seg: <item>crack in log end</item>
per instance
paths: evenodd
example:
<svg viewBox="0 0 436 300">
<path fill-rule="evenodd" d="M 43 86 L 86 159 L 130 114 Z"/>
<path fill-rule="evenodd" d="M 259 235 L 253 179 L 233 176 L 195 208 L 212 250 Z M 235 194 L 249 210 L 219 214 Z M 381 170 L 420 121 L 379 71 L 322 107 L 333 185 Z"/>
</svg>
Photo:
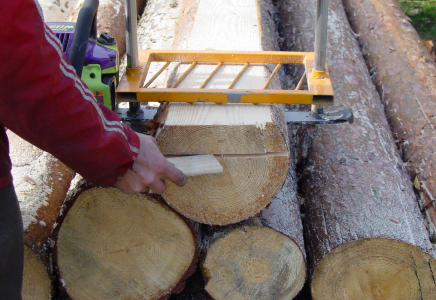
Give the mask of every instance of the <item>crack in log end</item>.
<svg viewBox="0 0 436 300">
<path fill-rule="evenodd" d="M 416 265 L 416 261 L 414 257 L 413 253 L 410 253 L 414 268 L 413 270 L 415 274 L 416 279 L 417 279 L 420 295 L 420 299 L 423 300 L 423 293 L 421 285 L 421 282 L 418 273 L 418 266 Z"/>
</svg>

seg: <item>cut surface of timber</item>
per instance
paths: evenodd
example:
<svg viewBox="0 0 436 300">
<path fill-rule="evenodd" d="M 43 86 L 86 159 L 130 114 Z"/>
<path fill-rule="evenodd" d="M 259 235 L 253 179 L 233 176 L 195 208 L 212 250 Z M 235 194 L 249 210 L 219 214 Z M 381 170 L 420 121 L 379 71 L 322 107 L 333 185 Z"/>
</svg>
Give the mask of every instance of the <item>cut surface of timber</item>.
<svg viewBox="0 0 436 300">
<path fill-rule="evenodd" d="M 22 295 L 23 299 L 28 300 L 50 300 L 52 296 L 51 281 L 47 272 L 42 262 L 38 258 L 34 252 L 28 247 L 24 245 L 24 267 L 23 280 Z"/>
<path fill-rule="evenodd" d="M 436 260 L 416 247 L 406 243 L 388 239 L 378 239 L 374 238 L 355 241 L 339 246 L 326 255 L 315 271 L 312 282 L 312 294 L 314 300 L 323 299 L 339 299 L 343 300 L 378 299 L 388 300 L 407 299 L 419 299 L 426 300 L 435 299 L 436 291 L 435 275 L 436 271 Z"/>
<path fill-rule="evenodd" d="M 169 296 L 171 292 L 180 288 L 180 283 L 190 274 L 197 252 L 192 230 L 176 213 L 161 203 L 145 195 L 138 194 L 128 195 L 114 188 L 92 188 L 81 192 L 73 199 L 74 203 L 60 224 L 55 251 L 55 258 L 62 284 L 70 297 L 75 299 L 158 299 Z"/>
<path fill-rule="evenodd" d="M 187 183 L 182 189 L 168 182 L 164 196 L 173 208 L 181 212 L 187 217 L 205 224 L 216 224 L 221 225 L 230 224 L 254 215 L 267 205 L 271 200 L 269 195 L 275 195 L 283 183 L 283 168 L 287 166 L 289 160 L 288 153 L 280 155 L 258 156 L 254 155 L 238 156 L 217 156 L 218 160 L 224 168 L 224 172 L 216 174 L 197 176 L 189 179 Z"/>
<path fill-rule="evenodd" d="M 288 143 L 285 118 L 283 106 L 270 105 L 194 103 L 172 103 L 162 108 L 158 120 L 161 125 L 156 134 L 158 145 L 164 155 L 185 155 L 210 154 L 221 155 L 220 161 L 224 169 L 223 173 L 190 178 L 187 185 L 181 189 L 168 182 L 168 190 L 163 195 L 164 199 L 179 212 L 192 219 L 203 223 L 221 225 L 239 222 L 257 213 L 269 203 L 284 183 L 289 164 Z M 196 10 L 190 8 L 182 11 L 193 13 L 191 26 L 181 26 L 176 37 L 178 50 L 237 50 L 244 51 L 275 50 L 275 33 L 270 30 L 271 23 L 264 19 L 271 16 L 259 9 L 258 1 L 252 0 L 222 1 L 200 0 Z M 272 71 L 268 67 L 258 66 L 249 66 L 233 88 L 262 88 Z M 224 65 L 208 84 L 206 88 L 228 88 L 243 66 Z M 179 87 L 199 87 L 216 66 L 210 65 L 203 65 L 194 68 L 190 74 L 180 83 Z M 170 80 L 170 86 L 184 73 L 184 64 L 174 71 L 174 78 Z M 270 84 L 270 88 L 281 88 L 278 74 Z"/>
<path fill-rule="evenodd" d="M 402 12 L 400 5 L 397 0 L 344 0 L 345 5 L 351 25 L 358 36 L 361 47 L 373 80 L 381 97 L 389 123 L 397 139 L 403 161 L 407 163 L 408 171 L 417 188 L 421 194 L 421 209 L 425 210 L 429 223 L 430 231 L 436 240 L 436 210 L 433 202 L 436 198 L 436 147 L 435 124 L 434 120 L 436 116 L 436 63 L 423 44 L 417 32 L 410 23 L 410 19 Z"/>
<path fill-rule="evenodd" d="M 288 237 L 269 228 L 258 226 L 245 226 L 231 231 L 215 241 L 209 248 L 202 269 L 206 283 L 205 290 L 216 300 L 226 299 L 292 299 L 300 290 L 305 278 L 305 261 L 299 247 Z"/>
<path fill-rule="evenodd" d="M 369 75 L 358 44 L 349 26 L 341 0 L 330 0 L 327 51 L 327 61 L 335 93 L 335 100 L 338 105 L 352 110 L 355 116 L 354 125 L 328 125 L 316 127 L 304 127 L 304 134 L 297 137 L 307 137 L 307 141 L 302 139 L 303 146 L 312 149 L 305 154 L 301 181 L 299 182 L 301 193 L 304 198 L 306 248 L 307 252 L 309 273 L 317 272 L 324 260 L 328 260 L 328 253 L 359 239 L 376 238 L 386 238 L 409 243 L 411 248 L 425 256 L 424 251 L 434 256 L 434 249 L 430 241 L 420 213 L 410 180 L 404 169 L 398 153 L 378 95 Z M 290 47 L 297 51 L 309 51 L 313 49 L 315 28 L 311 20 L 315 20 L 316 10 L 316 0 L 292 1 L 281 2 L 284 23 L 297 34 L 288 37 Z M 351 277 L 352 264 L 359 265 L 360 256 L 351 263 L 324 266 L 317 280 L 322 281 L 328 278 L 329 271 L 341 272 L 341 278 Z M 394 245 L 388 252 L 399 261 L 410 261 L 410 251 L 395 251 Z M 362 281 L 362 295 L 368 295 L 372 292 L 377 296 L 377 291 L 367 282 Z M 371 257 L 370 249 L 374 249 L 378 253 L 376 247 L 355 250 L 363 256 Z M 316 299 L 344 299 L 340 297 L 328 298 L 318 289 Z M 322 286 L 331 289 L 328 283 L 317 282 L 318 288 Z M 350 294 L 356 286 L 344 287 Z M 384 299 L 374 295 L 365 299 Z M 364 247 L 365 243 L 356 243 L 355 247 Z M 369 276 L 375 276 L 370 280 L 378 280 L 378 273 Z M 312 283 L 312 294 L 316 293 Z"/>
</svg>

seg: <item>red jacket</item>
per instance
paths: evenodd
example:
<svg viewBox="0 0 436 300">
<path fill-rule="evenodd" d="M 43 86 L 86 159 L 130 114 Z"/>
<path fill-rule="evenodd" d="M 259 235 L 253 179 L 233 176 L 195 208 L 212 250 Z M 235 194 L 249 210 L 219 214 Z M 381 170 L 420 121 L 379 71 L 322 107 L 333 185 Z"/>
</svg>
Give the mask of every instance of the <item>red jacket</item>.
<svg viewBox="0 0 436 300">
<path fill-rule="evenodd" d="M 11 164 L 8 154 L 8 143 L 4 126 L 34 145 L 52 154 L 86 179 L 96 185 L 111 185 L 131 166 L 139 151 L 139 138 L 130 128 L 120 123 L 117 115 L 98 102 L 84 84 L 76 75 L 74 70 L 62 54 L 61 46 L 53 33 L 45 26 L 39 6 L 35 0 L 4 1 L 0 10 L 0 183 L 0 189 L 11 183 L 12 179 L 10 174 Z"/>
</svg>

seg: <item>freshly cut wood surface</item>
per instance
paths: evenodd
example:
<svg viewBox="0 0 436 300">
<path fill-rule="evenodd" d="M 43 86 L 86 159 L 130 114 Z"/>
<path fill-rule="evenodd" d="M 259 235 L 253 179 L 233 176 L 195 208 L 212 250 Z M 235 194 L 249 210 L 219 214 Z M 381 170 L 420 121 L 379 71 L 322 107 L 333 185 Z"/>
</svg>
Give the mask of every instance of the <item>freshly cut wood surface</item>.
<svg viewBox="0 0 436 300">
<path fill-rule="evenodd" d="M 418 207 L 409 177 L 404 170 L 383 111 L 379 97 L 372 83 L 356 40 L 347 22 L 342 2 L 338 0 L 330 0 L 329 12 L 327 61 L 335 93 L 336 105 L 351 109 L 355 116 L 355 124 L 326 125 L 315 128 L 306 127 L 305 135 L 312 137 L 311 151 L 302 162 L 302 178 L 299 184 L 304 199 L 306 247 L 308 254 L 308 265 L 310 273 L 316 272 L 328 253 L 334 249 L 353 241 L 366 238 L 386 238 L 407 242 L 425 257 L 424 252 L 434 253 Z M 282 1 L 282 19 L 289 30 L 296 33 L 289 37 L 287 46 L 296 51 L 313 51 L 316 1 Z M 352 297 L 327 298 L 322 294 L 326 289 L 314 291 L 334 279 L 375 283 L 375 285 L 362 285 L 362 289 L 371 288 L 374 293 L 383 288 L 383 296 L 387 299 L 392 299 L 396 292 L 384 289 L 389 279 L 395 287 L 395 277 L 385 277 L 383 283 L 370 272 L 350 273 L 351 263 L 336 266 L 337 272 L 334 276 L 331 268 L 322 268 L 322 279 L 311 285 L 314 299 L 357 299 Z M 389 250 L 397 260 L 408 259 L 401 256 L 403 252 Z M 389 264 L 389 258 L 379 257 L 385 264 Z M 351 285 L 346 287 L 348 293 L 355 287 Z M 365 247 L 362 251 L 370 256 L 369 250 Z M 362 295 L 367 295 L 370 291 L 364 291 Z M 359 258 L 352 262 L 358 263 Z"/>
<path fill-rule="evenodd" d="M 436 147 L 435 124 L 434 120 L 436 116 L 436 63 L 423 44 L 418 34 L 402 11 L 397 0 L 345 0 L 346 8 L 350 22 L 354 31 L 359 35 L 359 40 L 368 68 L 383 102 L 388 120 L 401 148 L 401 155 L 408 167 L 408 171 L 412 180 L 416 180 L 416 186 L 421 192 L 422 197 L 421 208 L 425 208 L 432 234 L 436 239 L 436 210 L 432 201 L 436 200 Z"/>
<path fill-rule="evenodd" d="M 56 240 L 55 259 L 63 287 L 72 299 L 159 299 L 168 297 L 171 293 L 179 291 L 185 279 L 193 272 L 197 251 L 197 243 L 193 235 L 194 229 L 168 207 L 146 195 L 137 194 L 127 195 L 114 188 L 88 188 L 79 186 L 67 205 L 72 207 L 63 213 L 64 219 L 60 221 L 60 228 L 53 238 Z"/>
<path fill-rule="evenodd" d="M 286 236 L 267 227 L 259 226 L 245 226 L 231 231 L 214 241 L 208 248 L 206 259 L 202 265 L 202 269 L 206 283 L 205 290 L 215 299 L 292 299 L 300 290 L 305 278 L 305 260 L 297 244 Z"/>
<path fill-rule="evenodd" d="M 223 172 L 223 168 L 217 159 L 212 155 L 196 155 L 194 156 L 171 157 L 167 157 L 167 160 L 186 175 L 189 176 L 194 176 L 211 174 L 215 174 Z"/>
<path fill-rule="evenodd" d="M 168 203 L 181 213 L 195 220 L 203 223 L 224 225 L 239 222 L 257 213 L 269 203 L 283 184 L 288 168 L 288 140 L 283 106 L 226 104 L 222 105 L 198 103 L 192 105 L 188 104 L 170 104 L 163 108 L 158 120 L 161 124 L 156 136 L 160 148 L 164 155 L 181 155 L 210 154 L 221 155 L 220 159 L 224 169 L 223 173 L 215 175 L 198 176 L 189 180 L 188 185 L 180 189 L 168 182 L 168 189 L 163 196 Z M 270 29 L 273 25 L 272 16 L 265 12 L 257 1 L 253 0 L 222 1 L 200 0 L 196 11 L 192 9 L 192 2 L 185 3 L 188 9 L 180 11 L 192 13 L 192 27 L 181 26 L 176 37 L 178 49 L 193 50 L 275 50 L 275 33 Z M 261 88 L 267 80 L 270 73 L 269 67 L 257 66 L 249 66 L 234 88 Z M 206 87 L 211 88 L 228 88 L 243 66 L 223 66 Z M 197 66 L 180 84 L 179 87 L 198 87 L 216 66 Z M 175 75 L 171 82 L 175 82 L 184 71 L 183 64 L 175 71 Z M 270 88 L 280 88 L 280 81 L 278 75 L 271 83 Z"/>
<path fill-rule="evenodd" d="M 225 171 L 221 173 L 191 177 L 182 189 L 167 181 L 167 189 L 163 195 L 172 207 L 189 218 L 205 224 L 222 225 L 235 223 L 254 215 L 264 208 L 271 201 L 270 197 L 278 192 L 283 183 L 283 168 L 287 166 L 289 158 L 287 153 L 280 155 L 258 156 L 254 155 L 216 156 Z"/>
<path fill-rule="evenodd" d="M 273 200 L 258 216 L 234 225 L 216 228 L 212 227 L 205 230 L 202 246 L 205 256 L 202 266 L 205 284 L 205 290 L 215 299 L 291 299 L 299 293 L 306 280 L 306 267 L 302 225 L 296 188 L 296 176 L 292 162 L 285 184 Z M 200 299 L 204 299 L 204 294 L 198 287 L 198 283 L 189 282 L 185 291 L 176 299 L 185 299 L 182 295 L 199 295 Z"/>
<path fill-rule="evenodd" d="M 24 245 L 24 270 L 23 277 L 22 298 L 25 300 L 50 300 L 52 296 L 52 288 L 51 281 L 47 272 L 42 262 L 32 250 L 28 247 Z"/>
<path fill-rule="evenodd" d="M 64 201 L 71 181 L 74 175 L 74 172 L 47 152 L 43 151 L 27 142 L 9 130 L 7 131 L 10 147 L 10 155 L 13 166 L 12 173 L 14 180 L 14 185 L 20 206 L 23 221 L 25 244 L 38 254 L 48 268 L 49 261 L 48 256 L 48 241 L 51 232 Z"/>
<path fill-rule="evenodd" d="M 374 238 L 353 241 L 340 246 L 328 253 L 320 263 L 315 271 L 312 282 L 313 299 L 351 299 L 355 300 L 372 299 L 394 300 L 401 299 L 419 299 L 426 300 L 435 299 L 436 287 L 434 280 L 436 271 L 436 260 L 416 247 L 396 240 Z"/>
</svg>

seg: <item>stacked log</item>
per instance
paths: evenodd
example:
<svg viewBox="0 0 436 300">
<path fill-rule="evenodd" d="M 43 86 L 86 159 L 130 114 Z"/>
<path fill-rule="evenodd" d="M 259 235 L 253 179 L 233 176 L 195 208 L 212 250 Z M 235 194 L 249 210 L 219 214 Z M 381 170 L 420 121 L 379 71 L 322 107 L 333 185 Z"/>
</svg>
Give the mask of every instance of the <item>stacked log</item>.
<svg viewBox="0 0 436 300">
<path fill-rule="evenodd" d="M 402 11 L 398 2 L 394 0 L 384 0 L 380 1 L 368 0 L 359 1 L 351 0 L 344 0 L 351 25 L 358 36 L 362 51 L 374 82 L 381 97 L 390 126 L 395 135 L 400 148 L 403 161 L 407 164 L 408 172 L 420 192 L 421 198 L 421 207 L 427 217 L 429 229 L 436 240 L 436 209 L 434 205 L 436 198 L 436 155 L 435 151 L 436 143 L 434 118 L 436 117 L 436 63 L 423 44 L 418 34 Z"/>
<path fill-rule="evenodd" d="M 305 232 L 309 271 L 312 279 L 311 288 L 313 299 L 434 299 L 436 294 L 436 286 L 432 276 L 435 266 L 434 253 L 420 214 L 410 180 L 404 171 L 379 98 L 368 73 L 357 42 L 349 26 L 341 0 L 330 0 L 329 12 L 327 62 L 335 93 L 336 105 L 351 109 L 355 116 L 355 123 L 351 125 L 326 125 L 304 132 L 313 137 L 312 150 L 306 158 L 307 163 L 302 172 L 300 188 L 305 198 Z M 288 36 L 287 45 L 296 51 L 313 51 L 316 1 L 282 1 L 282 19 L 285 23 L 286 32 L 293 32 Z"/>
<path fill-rule="evenodd" d="M 128 195 L 114 188 L 101 188 L 93 187 L 82 181 L 72 190 L 58 219 L 59 225 L 53 233 L 53 238 L 56 242 L 54 250 L 54 257 L 62 288 L 71 299 L 166 299 L 173 293 L 181 292 L 184 280 L 194 272 L 198 252 L 197 231 L 196 227 L 163 204 L 159 198 L 140 194 Z"/>
<path fill-rule="evenodd" d="M 52 287 L 52 282 L 43 263 L 33 251 L 28 247 L 24 245 L 24 267 L 23 278 L 22 295 L 23 299 L 28 300 L 50 300 L 54 294 Z"/>
<path fill-rule="evenodd" d="M 180 155 L 214 153 L 225 169 L 223 173 L 190 178 L 185 188 L 178 188 L 170 183 L 163 197 L 171 206 L 184 215 L 201 223 L 228 226 L 207 228 L 202 244 L 203 258 L 201 268 L 205 282 L 205 289 L 213 299 L 263 299 L 271 297 L 279 299 L 291 299 L 301 290 L 306 277 L 304 249 L 293 166 L 289 169 L 289 143 L 282 107 L 265 105 L 171 104 L 164 108 L 158 120 L 161 124 L 156 136 L 160 148 L 165 155 Z M 177 48 L 187 50 L 277 50 L 273 7 L 269 1 L 215 1 L 201 0 L 194 9 L 192 1 L 187 1 L 182 9 L 184 26 L 179 29 L 175 39 Z M 249 72 L 241 77 L 235 88 L 257 88 L 265 83 L 271 70 L 264 67 L 249 67 Z M 242 66 L 224 65 L 206 88 L 227 88 Z M 199 66 L 180 83 L 180 87 L 196 87 L 215 66 Z M 281 89 L 281 82 L 276 77 L 270 88 Z M 255 215 L 268 204 L 271 204 L 256 217 L 244 220 Z M 176 69 L 174 78 L 178 78 L 183 71 Z M 285 186 L 280 190 L 285 180 Z"/>
<path fill-rule="evenodd" d="M 74 172 L 58 160 L 48 153 L 43 151 L 27 142 L 9 130 L 7 132 L 10 145 L 10 157 L 13 165 L 12 172 L 14 180 L 14 185 L 22 213 L 25 244 L 35 252 L 49 269 L 50 242 L 49 238 L 57 217 L 60 211 L 74 174 Z"/>
</svg>

